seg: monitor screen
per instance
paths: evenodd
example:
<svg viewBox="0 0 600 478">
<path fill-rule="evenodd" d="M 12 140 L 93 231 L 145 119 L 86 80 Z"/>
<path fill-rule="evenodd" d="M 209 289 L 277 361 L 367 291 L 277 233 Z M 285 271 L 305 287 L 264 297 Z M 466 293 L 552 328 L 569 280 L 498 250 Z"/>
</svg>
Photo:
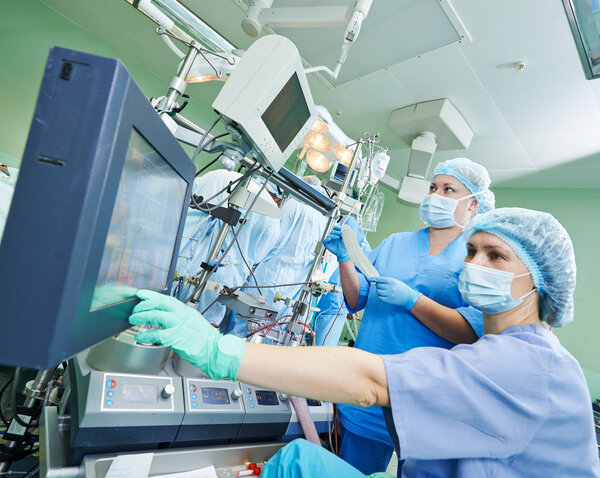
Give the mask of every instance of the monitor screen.
<svg viewBox="0 0 600 478">
<path fill-rule="evenodd" d="M 311 115 L 298 78 L 297 73 L 294 73 L 287 82 L 264 112 L 261 117 L 280 150 L 284 151 L 309 119 Z"/>
<path fill-rule="evenodd" d="M 0 327 L 19 339 L 5 341 L 0 349 L 0 363 L 39 369 L 47 369 L 129 327 L 128 318 L 138 301 L 135 290 L 145 287 L 165 294 L 170 289 L 195 171 L 194 165 L 119 60 L 53 47 L 47 62 L 18 178 L 0 245 L 0 290 L 4 291 L 0 305 Z M 36 283 L 32 288 L 26 287 L 14 277 L 34 277 Z"/>
<path fill-rule="evenodd" d="M 177 236 L 178 227 L 188 184 L 134 128 L 130 137 L 107 236 L 93 299 L 90 309 L 95 310 L 131 298 L 139 288 L 162 290 L 168 288 L 169 270 Z"/>
</svg>

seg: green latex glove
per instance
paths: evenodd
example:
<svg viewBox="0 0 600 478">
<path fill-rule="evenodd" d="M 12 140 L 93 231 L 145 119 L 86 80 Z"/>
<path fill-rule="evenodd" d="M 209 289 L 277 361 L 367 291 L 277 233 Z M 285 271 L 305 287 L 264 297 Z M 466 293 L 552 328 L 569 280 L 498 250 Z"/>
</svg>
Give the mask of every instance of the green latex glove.
<svg viewBox="0 0 600 478">
<path fill-rule="evenodd" d="M 368 475 L 369 478 L 396 478 L 395 476 L 386 472 L 378 472 Z"/>
<path fill-rule="evenodd" d="M 139 332 L 135 337 L 138 342 L 149 343 L 158 343 L 172 348 L 182 357 L 200 369 L 213 379 L 227 378 L 235 381 L 245 352 L 245 340 L 232 335 L 224 335 L 206 321 L 200 313 L 176 299 L 153 291 L 141 289 L 137 291 L 137 295 L 142 301 L 134 309 L 128 321 L 133 325 L 140 325 L 147 324 L 159 326 L 163 328 Z"/>
</svg>

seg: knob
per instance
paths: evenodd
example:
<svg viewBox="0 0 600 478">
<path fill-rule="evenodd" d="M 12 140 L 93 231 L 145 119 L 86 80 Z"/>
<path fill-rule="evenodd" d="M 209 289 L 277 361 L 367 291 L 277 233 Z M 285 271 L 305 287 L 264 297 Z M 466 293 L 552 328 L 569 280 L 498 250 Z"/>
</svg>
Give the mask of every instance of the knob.
<svg viewBox="0 0 600 478">
<path fill-rule="evenodd" d="M 287 401 L 289 397 L 287 394 L 283 393 L 279 393 L 279 397 L 281 401 Z"/>
<path fill-rule="evenodd" d="M 242 391 L 239 389 L 234 389 L 231 393 L 231 398 L 234 400 L 238 400 L 242 395 Z"/>
<path fill-rule="evenodd" d="M 167 384 L 163 389 L 161 393 L 161 397 L 167 399 L 172 396 L 175 390 L 175 387 L 171 384 Z"/>
</svg>

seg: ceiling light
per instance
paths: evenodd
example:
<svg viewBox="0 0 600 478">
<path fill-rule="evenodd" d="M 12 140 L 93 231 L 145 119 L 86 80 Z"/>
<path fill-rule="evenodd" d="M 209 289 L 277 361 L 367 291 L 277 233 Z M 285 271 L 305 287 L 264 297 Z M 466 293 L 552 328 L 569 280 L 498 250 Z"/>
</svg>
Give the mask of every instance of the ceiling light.
<svg viewBox="0 0 600 478">
<path fill-rule="evenodd" d="M 318 151 L 327 152 L 330 148 L 330 144 L 328 140 L 322 135 L 313 131 L 309 131 L 305 138 L 308 144 Z"/>
<path fill-rule="evenodd" d="M 321 153 L 316 151 L 311 151 L 306 154 L 306 159 L 308 166 L 316 172 L 321 173 L 327 172 L 330 166 L 329 162 L 325 156 Z"/>
<path fill-rule="evenodd" d="M 347 166 L 349 166 L 352 159 L 352 153 L 347 149 L 341 145 L 340 144 L 336 144 L 333 148 L 334 153 L 341 163 Z"/>
<path fill-rule="evenodd" d="M 321 120 L 319 118 L 312 127 L 311 129 L 316 132 L 321 133 L 327 133 L 329 130 L 328 126 Z"/>
</svg>

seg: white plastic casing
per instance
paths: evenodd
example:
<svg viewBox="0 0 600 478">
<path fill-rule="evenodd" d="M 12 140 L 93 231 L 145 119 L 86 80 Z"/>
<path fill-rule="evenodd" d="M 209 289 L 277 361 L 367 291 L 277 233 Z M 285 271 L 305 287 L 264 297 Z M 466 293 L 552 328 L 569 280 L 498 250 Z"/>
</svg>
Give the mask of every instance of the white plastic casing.
<svg viewBox="0 0 600 478">
<path fill-rule="evenodd" d="M 276 171 L 280 169 L 286 160 L 298 146 L 317 119 L 315 107 L 297 48 L 289 39 L 278 35 L 267 35 L 255 41 L 245 53 L 213 103 L 212 107 L 224 117 L 225 121 L 237 127 L 251 143 L 258 154 L 257 160 Z M 262 118 L 263 114 L 295 73 L 296 73 L 308 112 L 303 118 L 302 124 L 294 125 L 298 130 L 283 152 Z"/>
</svg>

